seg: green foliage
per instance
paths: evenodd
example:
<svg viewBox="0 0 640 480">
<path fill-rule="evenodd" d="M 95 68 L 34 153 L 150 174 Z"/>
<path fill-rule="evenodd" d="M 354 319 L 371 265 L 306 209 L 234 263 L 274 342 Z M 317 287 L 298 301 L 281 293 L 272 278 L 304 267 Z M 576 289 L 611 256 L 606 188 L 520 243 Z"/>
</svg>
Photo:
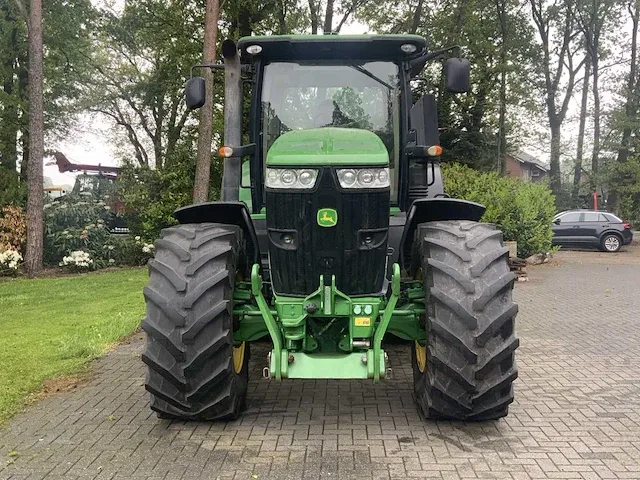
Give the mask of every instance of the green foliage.
<svg viewBox="0 0 640 480">
<path fill-rule="evenodd" d="M 483 221 L 497 224 L 504 231 L 504 240 L 518 242 L 518 256 L 526 257 L 535 253 L 546 252 L 551 249 L 552 232 L 551 227 L 555 209 L 554 197 L 546 185 L 538 183 L 527 183 L 519 180 L 502 177 L 494 173 L 480 173 L 457 163 L 443 166 L 443 173 L 446 192 L 452 197 L 474 201 L 485 205 L 487 209 L 482 219 Z"/>
<path fill-rule="evenodd" d="M 488 2 L 484 0 L 470 0 L 451 2 L 425 2 L 417 17 L 415 3 L 383 0 L 379 2 L 367 2 L 355 12 L 356 17 L 368 24 L 372 32 L 399 33 L 409 32 L 423 35 L 428 39 L 430 51 L 461 44 L 462 51 L 450 53 L 470 59 L 471 66 L 471 89 L 469 94 L 453 95 L 445 91 L 442 79 L 442 63 L 435 61 L 429 63 L 423 74 L 429 82 L 414 82 L 414 101 L 426 93 L 434 93 L 437 99 L 440 130 L 440 142 L 444 149 L 443 159 L 483 169 L 495 169 L 497 153 L 514 149 L 523 139 L 523 131 L 528 133 L 531 129 L 524 129 L 522 124 L 530 120 L 530 115 L 541 107 L 534 83 L 539 75 L 531 66 L 537 53 L 531 22 L 519 1 L 503 0 L 506 32 L 501 30 L 501 24 L 496 6 L 499 2 Z M 505 124 L 506 144 L 498 147 L 500 99 L 500 77 L 503 72 L 506 77 L 506 120 Z M 501 58 L 500 51 L 504 46 L 505 58 Z"/>
<path fill-rule="evenodd" d="M 603 176 L 603 181 L 607 188 L 610 196 L 617 200 L 617 205 L 612 206 L 621 218 L 631 222 L 636 227 L 640 225 L 640 157 L 636 156 L 628 159 L 626 162 L 616 162 L 612 161 L 607 164 Z"/>
<path fill-rule="evenodd" d="M 16 205 L 25 206 L 27 198 L 26 193 L 26 182 L 19 182 L 17 173 L 15 169 L 2 166 L 0 166 L 0 206 L 12 204 Z M 0 118 L 0 123 L 3 121 Z M 3 127 L 0 124 L 0 129 Z"/>
<path fill-rule="evenodd" d="M 66 134 L 81 106 L 81 99 L 85 93 L 84 80 L 88 72 L 93 49 L 92 25 L 96 15 L 90 0 L 51 0 L 43 3 L 44 83 L 44 112 L 45 130 L 49 137 Z M 0 92 L 0 163 L 9 170 L 0 173 L 0 192 L 7 178 L 13 188 L 17 188 L 15 172 L 19 153 L 17 147 L 19 140 L 23 149 L 27 145 L 28 133 L 28 60 L 27 27 L 23 13 L 18 9 L 17 4 L 26 2 L 2 1 L 0 5 L 0 83 L 4 86 Z M 18 201 L 18 195 L 9 200 Z M 0 203 L 4 200 L 1 192 Z"/>
<path fill-rule="evenodd" d="M 0 423 L 20 410 L 27 395 L 38 390 L 45 380 L 78 372 L 89 361 L 106 353 L 112 345 L 138 328 L 144 312 L 144 303 L 141 292 L 147 280 L 146 269 L 138 268 L 70 276 L 29 280 L 21 279 L 0 282 L 0 306 L 3 334 L 0 338 Z"/>
<path fill-rule="evenodd" d="M 122 171 L 118 181 L 118 189 L 128 212 L 127 223 L 132 233 L 147 239 L 153 239 L 158 238 L 162 229 L 177 223 L 172 214 L 177 208 L 192 204 L 193 186 L 195 175 L 195 153 L 187 148 L 180 148 L 162 170 L 139 167 L 129 164 Z M 213 200 L 219 198 L 221 175 L 221 161 L 216 158 L 213 162 L 211 172 L 212 178 L 209 198 Z"/>
<path fill-rule="evenodd" d="M 194 115 L 184 105 L 184 84 L 191 66 L 201 62 L 202 48 L 202 29 L 204 10 L 200 5 L 185 1 L 167 2 L 160 0 L 140 0 L 133 2 L 126 2 L 121 12 L 115 13 L 109 9 L 102 10 L 96 30 L 98 50 L 95 74 L 88 83 L 89 96 L 87 107 L 92 111 L 103 114 L 112 121 L 127 140 L 138 164 L 162 169 L 171 158 L 179 142 L 189 130 L 187 123 Z M 220 95 L 223 75 L 216 75 L 217 88 L 207 94 L 214 94 L 214 103 L 218 104 L 222 102 Z"/>
<path fill-rule="evenodd" d="M 90 266 L 83 269 L 104 268 L 110 266 L 133 265 L 142 265 L 151 255 L 142 251 L 144 245 L 141 239 L 135 239 L 127 235 L 110 234 L 107 226 L 113 222 L 114 213 L 105 201 L 85 192 L 85 194 L 71 194 L 51 203 L 45 204 L 45 222 L 44 259 L 46 264 L 56 266 L 63 263 L 65 257 L 69 256 L 74 252 L 82 251 L 88 253 L 92 261 Z"/>
</svg>

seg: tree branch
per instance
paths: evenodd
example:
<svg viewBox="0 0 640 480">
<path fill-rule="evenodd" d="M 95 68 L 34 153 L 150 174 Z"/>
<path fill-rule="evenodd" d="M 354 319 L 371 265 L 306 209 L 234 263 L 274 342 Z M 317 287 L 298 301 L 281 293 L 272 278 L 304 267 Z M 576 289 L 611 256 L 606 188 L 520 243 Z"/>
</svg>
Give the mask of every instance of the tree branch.
<svg viewBox="0 0 640 480">
<path fill-rule="evenodd" d="M 29 16 L 28 11 L 26 7 L 23 3 L 22 0 L 14 0 L 14 2 L 18 9 L 20 13 L 24 18 L 26 20 L 28 29 L 30 29 L 29 20 Z"/>
</svg>

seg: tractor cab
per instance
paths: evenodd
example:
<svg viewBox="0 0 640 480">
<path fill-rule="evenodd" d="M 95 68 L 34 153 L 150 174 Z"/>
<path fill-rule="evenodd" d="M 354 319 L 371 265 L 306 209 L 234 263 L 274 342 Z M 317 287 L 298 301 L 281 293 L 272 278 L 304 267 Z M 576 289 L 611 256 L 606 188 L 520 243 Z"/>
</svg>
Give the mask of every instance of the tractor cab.
<svg viewBox="0 0 640 480">
<path fill-rule="evenodd" d="M 384 183 L 390 186 L 390 201 L 397 206 L 399 198 L 401 143 L 406 137 L 408 125 L 402 124 L 402 112 L 410 106 L 409 61 L 426 53 L 425 39 L 418 36 L 348 36 L 326 35 L 322 36 L 264 37 L 250 37 L 241 39 L 238 43 L 242 58 L 246 58 L 256 76 L 251 115 L 253 139 L 258 147 L 252 166 L 254 172 L 261 174 L 255 194 L 256 207 L 260 209 L 266 200 L 264 193 L 268 179 L 264 176 L 269 162 L 268 153 L 276 140 L 289 132 L 317 130 L 303 134 L 309 142 L 316 134 L 333 153 L 333 135 L 319 130 L 323 128 L 345 129 L 340 139 L 335 139 L 336 153 L 354 156 L 367 151 L 343 151 L 339 148 L 354 130 L 368 131 L 376 135 L 385 148 L 388 156 L 387 165 L 389 177 Z M 343 162 L 363 162 L 349 157 L 342 157 Z M 355 141 L 353 145 L 356 150 L 362 142 Z M 373 146 L 380 143 L 373 140 Z"/>
<path fill-rule="evenodd" d="M 444 194 L 438 161 L 440 153 L 436 104 L 434 95 L 426 95 L 413 105 L 410 81 L 418 75 L 428 60 L 443 52 L 428 53 L 425 38 L 413 35 L 302 35 L 298 36 L 257 36 L 241 38 L 237 44 L 228 40 L 223 47 L 225 75 L 230 76 L 234 67 L 250 87 L 249 131 L 241 132 L 250 142 L 242 147 L 227 144 L 219 151 L 227 157 L 223 183 L 223 197 L 244 203 L 250 215 L 260 248 L 264 270 L 270 269 L 274 292 L 290 295 L 308 295 L 318 287 L 321 275 L 335 276 L 337 287 L 349 294 L 381 294 L 392 274 L 391 267 L 402 255 L 401 241 L 407 222 L 407 212 L 416 199 L 433 199 Z M 465 91 L 469 80 L 468 61 L 446 62 L 446 82 L 450 90 Z M 187 104 L 199 106 L 204 103 L 203 79 L 196 78 L 187 87 Z M 246 89 L 234 92 L 229 90 L 242 88 L 238 82 L 227 82 L 226 98 L 245 99 Z M 331 225 L 318 221 L 319 212 L 334 212 L 335 223 Z M 237 124 L 235 131 L 242 131 L 242 119 L 226 117 L 225 123 Z M 367 274 L 354 276 L 351 272 L 363 269 Z"/>
</svg>

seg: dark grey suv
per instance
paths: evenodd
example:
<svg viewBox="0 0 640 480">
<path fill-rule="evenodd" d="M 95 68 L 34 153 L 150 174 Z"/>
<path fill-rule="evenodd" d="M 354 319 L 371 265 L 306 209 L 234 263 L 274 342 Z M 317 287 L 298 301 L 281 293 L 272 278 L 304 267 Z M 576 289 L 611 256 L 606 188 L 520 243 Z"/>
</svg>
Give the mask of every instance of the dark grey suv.
<svg viewBox="0 0 640 480">
<path fill-rule="evenodd" d="M 608 212 L 587 210 L 572 210 L 559 213 L 554 218 L 552 227 L 553 233 L 553 245 L 559 245 L 581 247 L 596 247 L 606 252 L 617 252 L 622 246 L 630 244 L 633 238 L 630 224 L 623 221 L 615 215 Z"/>
</svg>

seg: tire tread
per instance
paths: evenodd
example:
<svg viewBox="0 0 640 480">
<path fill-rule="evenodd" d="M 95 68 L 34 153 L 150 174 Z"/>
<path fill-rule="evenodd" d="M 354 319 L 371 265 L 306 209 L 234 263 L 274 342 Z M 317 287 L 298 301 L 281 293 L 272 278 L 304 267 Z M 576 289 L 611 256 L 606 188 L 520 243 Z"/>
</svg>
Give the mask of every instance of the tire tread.
<svg viewBox="0 0 640 480">
<path fill-rule="evenodd" d="M 242 235 L 239 227 L 219 224 L 187 224 L 163 229 L 161 238 L 155 241 L 155 258 L 150 264 L 150 280 L 143 292 L 147 303 L 147 314 L 143 322 L 143 329 L 147 334 L 147 347 L 141 358 L 148 368 L 144 387 L 151 393 L 151 407 L 160 417 L 187 420 L 216 420 L 236 417 L 245 401 L 247 386 L 247 365 L 239 375 L 233 368 L 232 298 L 236 272 L 242 252 Z"/>
<path fill-rule="evenodd" d="M 441 221 L 419 225 L 417 230 L 413 258 L 421 263 L 413 265 L 414 272 L 422 268 L 424 276 L 427 311 L 427 360 L 425 372 L 419 371 L 414 350 L 414 387 L 416 400 L 425 417 L 435 419 L 466 420 L 480 421 L 497 419 L 507 415 L 509 404 L 513 402 L 513 381 L 518 377 L 514 354 L 520 342 L 514 333 L 514 322 L 519 307 L 511 300 L 515 277 L 508 267 L 508 249 L 502 244 L 502 233 L 492 225 L 468 221 Z"/>
</svg>

